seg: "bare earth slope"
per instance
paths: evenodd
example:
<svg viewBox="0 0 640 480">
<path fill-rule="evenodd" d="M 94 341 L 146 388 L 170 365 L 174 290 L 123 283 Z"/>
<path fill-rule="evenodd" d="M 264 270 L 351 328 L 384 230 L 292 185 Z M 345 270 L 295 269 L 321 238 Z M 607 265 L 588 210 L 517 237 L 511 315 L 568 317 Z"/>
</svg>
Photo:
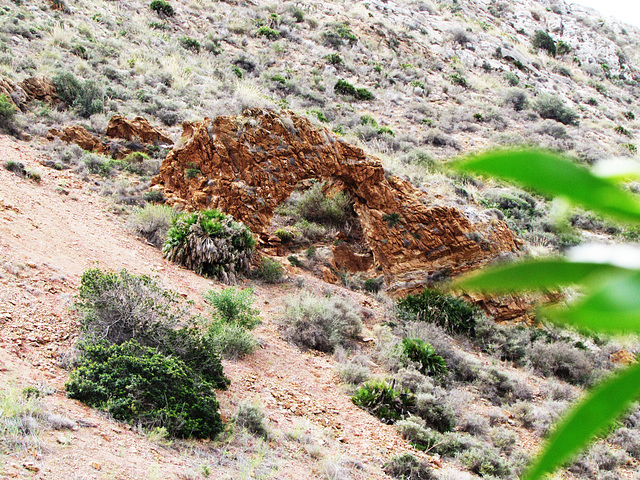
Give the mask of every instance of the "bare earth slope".
<svg viewBox="0 0 640 480">
<path fill-rule="evenodd" d="M 28 168 L 37 166 L 42 173 L 40 185 L 0 168 L 0 385 L 7 390 L 46 385 L 56 390 L 42 400 L 48 411 L 74 420 L 79 427 L 71 431 L 44 428 L 40 435 L 41 447 L 23 449 L 1 458 L 0 476 L 11 478 L 69 479 L 74 478 L 200 478 L 211 471 L 212 478 L 235 478 L 242 454 L 228 454 L 239 445 L 232 443 L 199 442 L 174 448 L 155 443 L 128 427 L 109 420 L 76 401 L 65 398 L 64 385 L 69 373 L 58 366 L 59 355 L 71 348 L 79 328 L 69 308 L 83 270 L 92 267 L 115 270 L 125 268 L 134 273 L 157 275 L 166 286 L 201 304 L 200 294 L 216 284 L 164 260 L 159 251 L 131 235 L 116 216 L 110 215 L 106 201 L 70 172 L 39 167 L 36 152 L 6 136 L 0 137 L 0 158 L 22 162 Z M 386 478 L 380 467 L 389 456 L 409 448 L 392 427 L 384 425 L 354 406 L 341 389 L 330 357 L 303 352 L 279 339 L 276 322 L 282 298 L 292 287 L 286 284 L 268 289 L 257 287 L 257 305 L 262 311 L 263 324 L 256 330 L 264 347 L 245 361 L 225 362 L 225 371 L 232 381 L 229 391 L 218 394 L 224 419 L 230 418 L 240 400 L 260 400 L 274 433 L 267 449 L 243 460 L 242 469 L 265 468 L 276 478 L 318 478 L 329 458 L 353 466 L 352 478 Z M 298 432 L 319 432 L 318 453 L 300 442 Z M 306 285 L 320 290 L 324 285 L 310 277 L 305 279 Z M 356 301 L 367 302 L 366 297 L 350 292 Z"/>
</svg>

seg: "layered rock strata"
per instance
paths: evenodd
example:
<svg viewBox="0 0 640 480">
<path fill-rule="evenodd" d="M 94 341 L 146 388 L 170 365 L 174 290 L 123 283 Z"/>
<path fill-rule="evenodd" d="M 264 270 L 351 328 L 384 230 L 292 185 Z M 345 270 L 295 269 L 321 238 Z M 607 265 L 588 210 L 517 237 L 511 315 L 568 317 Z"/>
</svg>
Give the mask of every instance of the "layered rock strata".
<svg viewBox="0 0 640 480">
<path fill-rule="evenodd" d="M 216 208 L 242 221 L 258 235 L 270 225 L 274 210 L 286 200 L 300 182 L 309 179 L 318 179 L 332 183 L 349 192 L 354 200 L 354 209 L 360 221 L 365 239 L 371 250 L 374 263 L 382 269 L 390 291 L 400 293 L 415 291 L 437 280 L 477 268 L 503 255 L 518 250 L 520 242 L 504 222 L 486 217 L 475 211 L 469 214 L 453 206 L 428 206 L 427 195 L 407 182 L 386 173 L 378 160 L 368 156 L 360 149 L 343 141 L 327 130 L 314 127 L 308 120 L 289 112 L 279 113 L 254 108 L 237 117 L 223 117 L 185 124 L 181 142 L 167 156 L 152 184 L 164 191 L 169 203 L 188 209 Z"/>
</svg>

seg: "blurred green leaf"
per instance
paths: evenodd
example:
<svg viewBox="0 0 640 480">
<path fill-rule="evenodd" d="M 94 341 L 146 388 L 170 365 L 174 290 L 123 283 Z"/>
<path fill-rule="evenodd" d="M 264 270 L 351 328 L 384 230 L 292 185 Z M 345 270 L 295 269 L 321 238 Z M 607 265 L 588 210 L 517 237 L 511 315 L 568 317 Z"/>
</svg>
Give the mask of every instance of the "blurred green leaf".
<svg viewBox="0 0 640 480">
<path fill-rule="evenodd" d="M 542 290 L 587 282 L 592 279 L 598 279 L 601 275 L 612 274 L 628 274 L 630 270 L 608 264 L 596 263 L 570 262 L 561 258 L 532 260 L 495 267 L 466 277 L 452 284 L 452 288 L 459 288 L 465 290 L 473 290 L 490 293 L 510 292 L 528 290 Z"/>
<path fill-rule="evenodd" d="M 606 333 L 640 333 L 640 272 L 629 271 L 626 275 L 609 278 L 601 284 L 599 289 L 593 291 L 567 308 L 551 307 L 543 310 L 542 314 L 551 320 Z"/>
<path fill-rule="evenodd" d="M 612 423 L 614 419 L 621 415 L 640 394 L 640 364 L 635 364 L 610 378 L 591 391 L 588 397 L 581 401 L 558 426 L 550 438 L 543 452 L 524 476 L 522 480 L 536 480 L 540 478 L 546 473 L 550 473 L 567 460 L 594 436 L 602 432 Z"/>
<path fill-rule="evenodd" d="M 590 171 L 577 165 L 573 162 L 560 156 L 540 150 L 500 150 L 466 158 L 451 165 L 457 170 L 476 174 L 493 176 L 516 182 L 549 195 L 564 197 L 587 208 L 627 221 L 640 222 L 640 204 L 635 197 L 610 180 L 593 175 Z"/>
</svg>

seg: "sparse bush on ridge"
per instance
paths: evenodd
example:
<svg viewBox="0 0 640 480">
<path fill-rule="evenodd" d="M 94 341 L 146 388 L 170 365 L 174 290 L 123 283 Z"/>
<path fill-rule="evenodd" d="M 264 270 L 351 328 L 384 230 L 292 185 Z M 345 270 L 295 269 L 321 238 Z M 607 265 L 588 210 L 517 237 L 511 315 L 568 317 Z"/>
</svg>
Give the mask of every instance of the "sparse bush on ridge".
<svg viewBox="0 0 640 480">
<path fill-rule="evenodd" d="M 310 348 L 325 352 L 332 352 L 336 347 L 341 346 L 348 348 L 361 332 L 362 322 L 354 304 L 350 300 L 339 297 L 316 297 L 308 292 L 302 292 L 287 301 L 286 308 L 283 320 L 284 338 L 301 347 Z"/>
<path fill-rule="evenodd" d="M 417 459 L 415 456 L 409 453 L 405 453 L 394 457 L 387 462 L 383 467 L 383 471 L 394 478 L 404 480 L 435 480 L 436 478 L 430 467 L 425 461 Z"/>
<path fill-rule="evenodd" d="M 546 51 L 550 56 L 555 57 L 556 55 L 556 43 L 551 36 L 547 33 L 541 30 L 536 30 L 532 42 L 533 47 L 537 49 L 542 49 Z"/>
<path fill-rule="evenodd" d="M 561 99 L 557 96 L 549 94 L 540 94 L 534 104 L 534 110 L 543 118 L 555 120 L 566 125 L 578 125 L 578 117 L 577 113 L 567 107 Z"/>
<path fill-rule="evenodd" d="M 144 208 L 134 211 L 128 220 L 128 225 L 139 235 L 143 237 L 156 247 L 161 248 L 165 241 L 167 232 L 179 214 L 171 207 L 167 205 L 146 205 Z"/>
</svg>

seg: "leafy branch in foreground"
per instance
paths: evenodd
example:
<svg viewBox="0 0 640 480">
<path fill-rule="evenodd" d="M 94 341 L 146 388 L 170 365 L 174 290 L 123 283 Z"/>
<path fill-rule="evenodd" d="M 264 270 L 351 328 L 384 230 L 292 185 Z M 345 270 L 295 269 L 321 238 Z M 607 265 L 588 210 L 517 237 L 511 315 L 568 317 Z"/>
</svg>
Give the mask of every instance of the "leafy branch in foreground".
<svg viewBox="0 0 640 480">
<path fill-rule="evenodd" d="M 564 306 L 543 307 L 539 312 L 550 320 L 584 329 L 615 334 L 640 333 L 640 250 L 622 246 L 579 247 L 569 254 L 569 258 L 554 258 L 530 260 L 486 270 L 453 283 L 455 288 L 493 293 L 549 289 L 570 285 L 580 286 L 584 295 Z M 563 197 L 573 203 L 628 222 L 640 223 L 640 202 L 614 180 L 591 172 L 558 155 L 538 150 L 493 151 L 457 162 L 454 168 L 464 172 L 494 176 L 515 182 L 548 195 Z M 634 364 L 613 375 L 589 392 L 558 425 L 543 450 L 524 476 L 524 480 L 536 480 L 562 465 L 595 436 L 602 433 L 640 397 L 640 365 Z"/>
</svg>

